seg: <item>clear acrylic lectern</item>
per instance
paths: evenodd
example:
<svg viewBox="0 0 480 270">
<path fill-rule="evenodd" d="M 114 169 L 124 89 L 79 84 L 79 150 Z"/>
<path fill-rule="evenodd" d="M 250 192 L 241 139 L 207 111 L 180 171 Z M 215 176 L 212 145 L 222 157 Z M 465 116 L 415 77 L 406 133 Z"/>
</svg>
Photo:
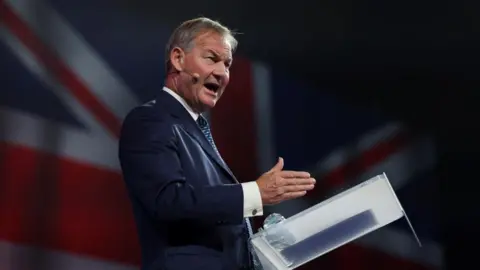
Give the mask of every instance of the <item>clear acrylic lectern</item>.
<svg viewBox="0 0 480 270">
<path fill-rule="evenodd" d="M 325 201 L 311 207 L 291 217 L 260 231 L 252 236 L 250 240 L 265 270 L 289 270 L 294 269 L 324 254 L 403 217 L 407 219 L 415 238 L 420 243 L 385 173 L 372 178 Z"/>
</svg>

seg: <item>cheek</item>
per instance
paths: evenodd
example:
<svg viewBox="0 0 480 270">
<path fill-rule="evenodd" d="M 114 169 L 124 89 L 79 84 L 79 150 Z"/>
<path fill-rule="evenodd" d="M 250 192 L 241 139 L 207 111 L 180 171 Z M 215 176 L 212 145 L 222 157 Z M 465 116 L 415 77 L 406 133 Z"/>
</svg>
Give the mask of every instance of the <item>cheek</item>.
<svg viewBox="0 0 480 270">
<path fill-rule="evenodd" d="M 227 87 L 229 83 L 229 76 L 226 76 L 224 80 L 224 87 Z"/>
<path fill-rule="evenodd" d="M 192 68 L 192 69 L 197 71 L 198 73 L 203 75 L 208 74 L 211 72 L 211 68 L 206 62 L 206 60 L 201 60 L 198 62 L 196 62 Z"/>
<path fill-rule="evenodd" d="M 202 85 L 200 85 L 196 88 L 195 92 L 194 92 L 197 97 L 199 97 L 204 93 L 204 89 Z"/>
</svg>

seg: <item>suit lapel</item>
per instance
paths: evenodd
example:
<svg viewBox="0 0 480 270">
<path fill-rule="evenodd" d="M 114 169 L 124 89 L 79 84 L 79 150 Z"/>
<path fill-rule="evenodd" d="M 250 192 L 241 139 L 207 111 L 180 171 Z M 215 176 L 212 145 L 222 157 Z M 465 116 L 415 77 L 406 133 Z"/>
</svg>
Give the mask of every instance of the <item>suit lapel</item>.
<svg viewBox="0 0 480 270">
<path fill-rule="evenodd" d="M 181 121 L 183 129 L 195 140 L 196 140 L 208 156 L 218 164 L 231 178 L 233 182 L 238 183 L 237 179 L 226 164 L 217 153 L 207 139 L 195 121 L 184 107 L 173 97 L 169 94 L 163 91 L 161 91 L 156 100 L 156 106 L 161 107 L 170 111 L 173 117 L 177 118 Z"/>
<path fill-rule="evenodd" d="M 211 144 L 210 144 L 201 130 L 195 122 L 191 119 L 193 121 L 187 121 L 190 123 L 185 123 L 184 127 L 185 131 L 191 135 L 200 145 L 204 151 L 208 154 L 210 158 L 214 160 L 227 174 L 231 176 L 234 181 L 234 182 L 238 182 L 233 174 L 229 168 L 213 148 Z"/>
</svg>

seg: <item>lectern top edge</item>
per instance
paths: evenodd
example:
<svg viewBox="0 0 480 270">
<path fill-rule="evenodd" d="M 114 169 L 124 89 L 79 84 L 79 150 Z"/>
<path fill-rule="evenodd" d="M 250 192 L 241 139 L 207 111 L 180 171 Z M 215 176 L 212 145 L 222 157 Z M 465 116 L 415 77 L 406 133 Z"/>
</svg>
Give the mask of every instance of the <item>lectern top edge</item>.
<svg viewBox="0 0 480 270">
<path fill-rule="evenodd" d="M 420 247 L 422 247 L 421 241 L 420 240 L 406 212 L 403 208 L 397 196 L 394 196 L 396 199 L 403 214 L 412 232 L 412 233 Z M 393 188 L 385 172 L 383 172 L 383 175 L 387 180 L 388 185 L 392 193 L 395 195 L 394 189 Z"/>
</svg>

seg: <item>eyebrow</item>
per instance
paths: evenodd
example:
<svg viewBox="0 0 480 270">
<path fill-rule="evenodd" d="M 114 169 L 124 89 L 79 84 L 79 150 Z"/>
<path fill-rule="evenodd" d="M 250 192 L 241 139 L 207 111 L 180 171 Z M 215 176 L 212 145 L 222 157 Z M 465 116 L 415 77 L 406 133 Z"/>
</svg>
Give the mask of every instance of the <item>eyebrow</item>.
<svg viewBox="0 0 480 270">
<path fill-rule="evenodd" d="M 207 52 L 214 54 L 215 57 L 222 58 L 220 54 L 216 52 L 211 49 L 207 49 Z M 224 59 L 230 62 L 232 61 L 232 58 L 230 57 L 226 57 L 228 58 Z"/>
</svg>

